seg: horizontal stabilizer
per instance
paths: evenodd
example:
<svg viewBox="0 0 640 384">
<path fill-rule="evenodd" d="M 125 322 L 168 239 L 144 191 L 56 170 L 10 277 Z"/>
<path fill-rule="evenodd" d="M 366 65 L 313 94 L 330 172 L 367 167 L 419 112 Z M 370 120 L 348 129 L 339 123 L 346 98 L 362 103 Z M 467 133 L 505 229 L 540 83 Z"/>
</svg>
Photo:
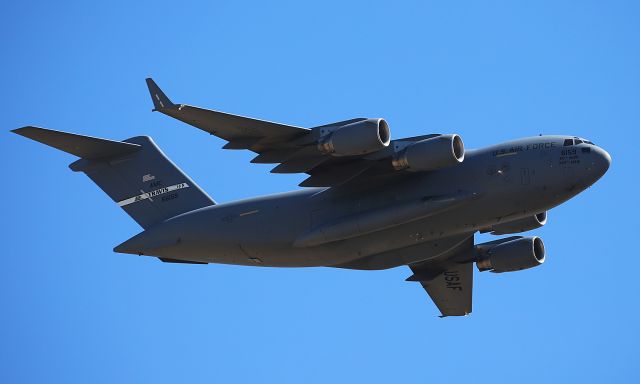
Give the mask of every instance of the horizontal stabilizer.
<svg viewBox="0 0 640 384">
<path fill-rule="evenodd" d="M 12 132 L 74 155 L 86 159 L 93 159 L 119 157 L 133 153 L 141 149 L 140 145 L 136 144 L 121 142 L 81 135 L 36 127 L 30 126 L 26 126 L 12 131 Z"/>
</svg>

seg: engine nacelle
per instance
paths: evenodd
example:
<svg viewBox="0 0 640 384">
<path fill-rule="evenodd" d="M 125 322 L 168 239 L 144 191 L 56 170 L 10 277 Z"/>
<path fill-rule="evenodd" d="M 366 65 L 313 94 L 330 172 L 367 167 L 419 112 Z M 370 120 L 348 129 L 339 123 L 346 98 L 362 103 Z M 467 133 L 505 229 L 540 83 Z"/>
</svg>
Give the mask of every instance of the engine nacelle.
<svg viewBox="0 0 640 384">
<path fill-rule="evenodd" d="M 441 135 L 436 137 L 418 141 L 401 150 L 393 157 L 392 162 L 393 167 L 397 170 L 405 170 L 418 172 L 434 170 L 459 164 L 464 160 L 464 147 L 461 137 L 455 134 Z"/>
<path fill-rule="evenodd" d="M 545 248 L 542 239 L 538 237 L 525 237 L 497 244 L 488 248 L 485 246 L 490 244 L 481 244 L 476 247 L 479 254 L 476 264 L 478 269 L 481 271 L 489 270 L 496 273 L 517 271 L 534 267 L 541 265 L 545 259 Z"/>
<path fill-rule="evenodd" d="M 387 123 L 384 119 L 369 119 L 345 125 L 323 136 L 318 143 L 318 149 L 323 153 L 335 156 L 342 156 L 361 155 L 374 152 L 388 146 L 390 142 L 390 130 Z"/>
<path fill-rule="evenodd" d="M 545 225 L 547 221 L 547 211 L 528 217 L 495 225 L 489 229 L 484 232 L 491 232 L 491 234 L 496 235 L 511 234 L 523 232 L 539 228 Z"/>
</svg>

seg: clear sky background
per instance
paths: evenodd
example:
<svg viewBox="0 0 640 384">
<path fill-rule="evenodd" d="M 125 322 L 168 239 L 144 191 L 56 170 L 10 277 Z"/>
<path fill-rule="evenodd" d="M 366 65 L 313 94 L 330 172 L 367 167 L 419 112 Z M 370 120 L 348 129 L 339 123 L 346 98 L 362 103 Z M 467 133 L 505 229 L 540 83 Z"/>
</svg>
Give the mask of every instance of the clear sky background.
<svg viewBox="0 0 640 384">
<path fill-rule="evenodd" d="M 0 268 L 0 383 L 218 382 L 313 383 L 354 382 L 509 382 L 534 383 L 567 380 L 586 382 L 638 382 L 640 363 L 638 224 L 638 127 L 640 123 L 640 4 L 634 1 L 551 1 L 403 2 L 274 2 L 211 1 L 207 2 L 0 2 L 0 158 L 4 171 L 2 236 L 4 247 Z M 509 274 L 476 273 L 473 314 L 465 318 L 441 318 L 420 285 L 403 281 L 410 274 L 407 268 L 370 272 L 329 269 L 277 269 L 216 265 L 170 265 L 151 258 L 112 253 L 112 248 L 141 229 L 87 178 L 66 168 L 75 158 L 8 132 L 28 124 L 119 140 L 138 135 L 151 135 L 167 154 L 219 202 L 295 189 L 304 176 L 269 174 L 269 166 L 248 164 L 252 153 L 221 150 L 222 141 L 152 110 L 144 79 L 152 75 L 174 101 L 308 127 L 359 116 L 386 117 L 395 138 L 433 132 L 460 133 L 468 149 L 539 133 L 581 135 L 608 149 L 614 159 L 610 171 L 596 185 L 549 214 L 549 224 L 533 233 L 546 240 L 548 259 L 540 268 Z"/>
</svg>

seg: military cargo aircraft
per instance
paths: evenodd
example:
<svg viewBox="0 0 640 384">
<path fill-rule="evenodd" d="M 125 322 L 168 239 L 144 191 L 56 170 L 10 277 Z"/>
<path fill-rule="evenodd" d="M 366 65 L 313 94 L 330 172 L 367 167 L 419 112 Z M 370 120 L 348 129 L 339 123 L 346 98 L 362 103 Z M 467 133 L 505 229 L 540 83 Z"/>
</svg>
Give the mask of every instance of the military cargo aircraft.
<svg viewBox="0 0 640 384">
<path fill-rule="evenodd" d="M 545 260 L 545 246 L 539 237 L 512 236 L 480 244 L 474 244 L 475 232 L 506 236 L 538 228 L 547 222 L 547 211 L 577 195 L 603 176 L 612 162 L 608 153 L 590 141 L 574 136 L 539 136 L 521 139 L 474 150 L 466 150 L 458 134 L 431 134 L 392 140 L 387 122 L 381 118 L 360 118 L 309 128 L 276 123 L 171 102 L 151 78 L 146 81 L 156 110 L 227 141 L 224 149 L 249 150 L 258 154 L 251 162 L 276 164 L 272 173 L 307 173 L 301 190 L 227 203 L 219 205 L 165 155 L 149 136 L 137 136 L 121 142 L 28 126 L 12 131 L 81 158 L 70 165 L 71 170 L 84 173 L 145 230 L 114 248 L 114 252 L 154 256 L 167 263 L 215 263 L 277 267 L 331 267 L 374 271 L 408 265 L 413 273 L 407 280 L 421 283 L 444 317 L 466 315 L 472 312 L 473 264 L 481 271 L 510 272 L 540 266 Z"/>
</svg>

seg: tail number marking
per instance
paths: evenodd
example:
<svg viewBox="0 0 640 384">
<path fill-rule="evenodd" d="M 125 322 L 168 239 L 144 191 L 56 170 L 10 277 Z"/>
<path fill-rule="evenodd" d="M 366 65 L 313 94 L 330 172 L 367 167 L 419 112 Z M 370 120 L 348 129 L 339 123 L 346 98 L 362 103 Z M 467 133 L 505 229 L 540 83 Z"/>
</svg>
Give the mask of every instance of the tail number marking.
<svg viewBox="0 0 640 384">
<path fill-rule="evenodd" d="M 174 185 L 160 188 L 149 192 L 145 192 L 139 195 L 128 198 L 118 202 L 118 205 L 122 207 L 137 202 L 148 199 L 152 202 L 154 197 L 162 195 L 171 192 L 189 187 L 188 183 L 181 183 Z M 174 194 L 173 198 L 177 197 L 177 194 Z M 166 199 L 165 201 L 170 199 Z"/>
</svg>

